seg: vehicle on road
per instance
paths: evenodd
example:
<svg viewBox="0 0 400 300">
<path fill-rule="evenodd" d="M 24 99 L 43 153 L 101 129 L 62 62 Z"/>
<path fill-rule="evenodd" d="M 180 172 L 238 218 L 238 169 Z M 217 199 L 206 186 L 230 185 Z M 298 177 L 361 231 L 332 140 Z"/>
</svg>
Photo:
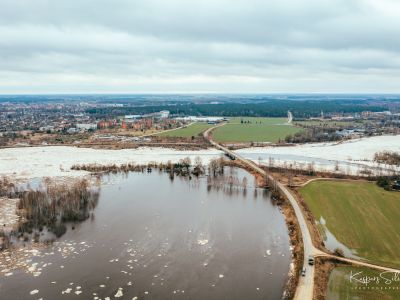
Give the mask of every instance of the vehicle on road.
<svg viewBox="0 0 400 300">
<path fill-rule="evenodd" d="M 306 269 L 307 268 L 303 267 L 301 272 L 301 276 L 305 277 L 306 273 Z"/>
<path fill-rule="evenodd" d="M 315 262 L 314 258 L 311 254 L 308 258 L 308 264 L 311 266 L 313 266 Z"/>
</svg>

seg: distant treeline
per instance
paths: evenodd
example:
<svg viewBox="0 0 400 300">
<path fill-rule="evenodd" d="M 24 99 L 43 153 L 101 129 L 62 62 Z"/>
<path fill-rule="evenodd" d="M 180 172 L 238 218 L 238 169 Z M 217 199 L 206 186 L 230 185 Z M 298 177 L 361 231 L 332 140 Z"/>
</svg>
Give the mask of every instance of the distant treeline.
<svg viewBox="0 0 400 300">
<path fill-rule="evenodd" d="M 281 100 L 271 100 L 261 103 L 234 103 L 204 104 L 189 103 L 173 105 L 157 105 L 134 107 L 136 106 L 118 107 L 101 107 L 88 109 L 85 111 L 99 118 L 107 118 L 130 114 L 145 114 L 165 110 L 169 110 L 172 115 L 216 116 L 229 116 L 233 117 L 238 116 L 261 117 L 286 117 L 288 109 L 293 113 L 296 118 L 305 118 L 319 116 L 322 110 L 324 114 L 335 113 L 355 113 L 365 111 L 383 111 L 389 108 L 383 104 L 375 105 L 365 101 L 356 100 L 350 101 L 346 100 L 322 101 L 324 100 L 303 101 Z"/>
</svg>

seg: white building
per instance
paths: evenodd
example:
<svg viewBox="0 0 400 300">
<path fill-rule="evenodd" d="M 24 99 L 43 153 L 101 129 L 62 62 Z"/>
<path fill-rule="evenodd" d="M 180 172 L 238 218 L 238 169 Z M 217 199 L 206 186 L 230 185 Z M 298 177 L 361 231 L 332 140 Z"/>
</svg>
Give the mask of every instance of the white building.
<svg viewBox="0 0 400 300">
<path fill-rule="evenodd" d="M 161 111 L 159 112 L 159 116 L 162 120 L 163 119 L 169 118 L 170 112 L 166 110 Z"/>
<path fill-rule="evenodd" d="M 186 116 L 188 117 L 175 118 L 180 121 L 193 122 L 199 122 L 216 123 L 221 122 L 226 120 L 226 118 L 222 117 L 202 117 L 190 116 Z"/>
<path fill-rule="evenodd" d="M 143 117 L 140 115 L 125 115 L 124 119 L 127 120 L 133 120 L 140 119 Z"/>
<path fill-rule="evenodd" d="M 92 129 L 93 130 L 97 129 L 97 124 L 95 123 L 86 123 L 88 124 L 82 123 L 84 124 L 76 124 L 76 128 L 82 130 L 88 130 Z"/>
</svg>

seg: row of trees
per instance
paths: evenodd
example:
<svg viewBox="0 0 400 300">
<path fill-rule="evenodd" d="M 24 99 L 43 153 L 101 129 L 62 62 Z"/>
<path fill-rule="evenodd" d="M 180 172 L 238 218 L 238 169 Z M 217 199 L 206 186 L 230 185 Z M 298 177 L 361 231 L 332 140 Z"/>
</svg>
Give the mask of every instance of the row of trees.
<svg viewBox="0 0 400 300">
<path fill-rule="evenodd" d="M 202 162 L 202 159 L 198 156 L 196 156 L 193 163 L 192 162 L 189 156 L 181 159 L 177 162 L 173 164 L 170 160 L 166 163 L 162 163 L 152 162 L 147 164 L 143 164 L 129 163 L 119 165 L 115 164 L 102 165 L 100 164 L 76 164 L 71 167 L 72 170 L 83 170 L 88 171 L 94 173 L 115 173 L 141 172 L 150 171 L 154 169 L 158 169 L 161 171 L 165 171 L 173 175 L 191 176 L 192 175 L 198 176 L 205 173 L 205 167 Z"/>
<path fill-rule="evenodd" d="M 328 101 L 322 100 L 301 100 L 267 99 L 256 102 L 249 102 L 249 97 L 246 97 L 246 103 L 239 103 L 243 101 L 236 99 L 237 102 L 231 101 L 224 103 L 215 104 L 186 102 L 175 105 L 158 105 L 136 106 L 112 107 L 99 107 L 86 109 L 86 112 L 98 118 L 103 118 L 131 114 L 145 114 L 165 110 L 169 110 L 172 115 L 189 115 L 206 116 L 210 115 L 217 116 L 225 116 L 238 117 L 242 116 L 253 117 L 286 117 L 288 109 L 298 118 L 307 118 L 320 115 L 321 110 L 327 113 L 334 113 L 338 112 L 347 113 L 353 113 L 365 111 L 383 111 L 388 109 L 385 106 L 372 104 L 365 101 L 335 100 Z"/>
<path fill-rule="evenodd" d="M 337 141 L 341 139 L 341 138 L 337 133 L 336 135 L 336 130 L 331 128 L 326 128 L 312 127 L 314 128 L 309 128 L 305 130 L 300 131 L 292 135 L 289 135 L 285 137 L 285 141 L 288 143 L 305 143 L 316 142 Z"/>
<path fill-rule="evenodd" d="M 400 153 L 396 152 L 386 151 L 381 151 L 383 152 L 379 152 L 375 153 L 374 157 L 374 161 L 379 163 L 398 166 L 400 165 Z"/>
</svg>

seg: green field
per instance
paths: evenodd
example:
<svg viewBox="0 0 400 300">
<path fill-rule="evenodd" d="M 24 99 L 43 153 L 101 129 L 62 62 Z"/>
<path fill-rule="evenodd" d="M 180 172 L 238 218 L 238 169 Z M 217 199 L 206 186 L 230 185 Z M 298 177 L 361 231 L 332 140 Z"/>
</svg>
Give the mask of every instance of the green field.
<svg viewBox="0 0 400 300">
<path fill-rule="evenodd" d="M 317 221 L 323 217 L 326 223 L 319 226 L 322 235 L 324 235 L 324 227 L 335 236 L 338 241 L 350 249 L 356 251 L 356 255 L 374 262 L 396 267 L 400 267 L 400 192 L 390 192 L 378 187 L 375 183 L 365 182 L 334 181 L 320 180 L 309 183 L 300 189 L 302 195 Z"/>
<path fill-rule="evenodd" d="M 183 128 L 166 132 L 158 134 L 158 136 L 173 137 L 189 137 L 196 136 L 204 131 L 209 128 L 214 126 L 206 123 L 194 123 L 192 124 L 191 124 L 185 128 Z"/>
<path fill-rule="evenodd" d="M 277 142 L 281 139 L 282 141 L 288 134 L 294 134 L 302 129 L 287 124 L 287 118 L 264 118 L 246 117 L 238 118 L 231 118 L 228 124 L 216 129 L 213 133 L 214 140 L 221 142 Z M 241 123 L 242 119 L 244 123 Z"/>
<path fill-rule="evenodd" d="M 353 267 L 347 266 L 345 267 L 337 267 L 333 269 L 330 275 L 328 284 L 327 297 L 328 300 L 344 299 L 360 299 L 371 300 L 382 299 L 380 300 L 400 299 L 400 282 L 391 282 L 385 281 L 380 277 L 381 271 L 374 270 L 363 267 Z M 362 276 L 368 276 L 368 278 L 380 278 L 378 282 L 375 281 L 365 284 L 358 282 Z M 393 275 L 393 273 L 381 275 L 384 277 L 390 279 Z"/>
</svg>

